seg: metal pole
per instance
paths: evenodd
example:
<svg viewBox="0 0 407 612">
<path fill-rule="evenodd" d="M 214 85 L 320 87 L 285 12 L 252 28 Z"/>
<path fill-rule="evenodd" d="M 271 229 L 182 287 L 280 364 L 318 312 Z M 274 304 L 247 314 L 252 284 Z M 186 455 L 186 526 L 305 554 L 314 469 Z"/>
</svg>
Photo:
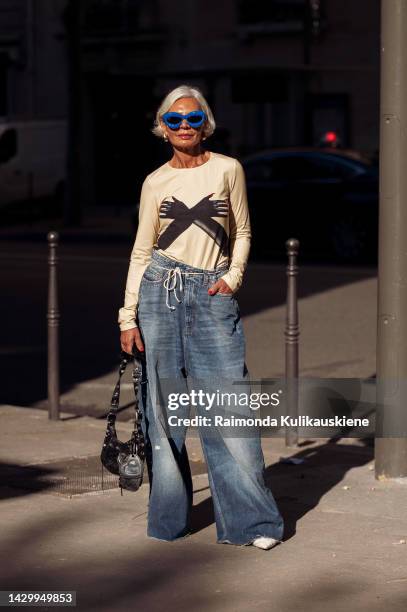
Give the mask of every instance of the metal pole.
<svg viewBox="0 0 407 612">
<path fill-rule="evenodd" d="M 57 251 L 58 241 L 59 237 L 57 232 L 51 231 L 47 236 L 49 247 L 49 255 L 48 259 L 49 269 L 48 300 L 48 310 L 47 314 L 48 326 L 48 413 L 49 419 L 55 420 L 59 420 L 59 319 L 57 283 L 57 262 L 58 264 Z"/>
<path fill-rule="evenodd" d="M 286 398 L 287 404 L 287 415 L 294 418 L 298 418 L 298 373 L 299 369 L 298 346 L 299 331 L 298 314 L 297 285 L 298 268 L 297 263 L 297 257 L 299 249 L 299 241 L 293 238 L 286 241 L 286 245 L 288 257 L 287 274 L 287 296 L 286 319 L 285 338 Z M 286 427 L 285 436 L 286 446 L 298 446 L 298 427 Z"/>
<path fill-rule="evenodd" d="M 403 0 L 381 0 L 381 67 L 380 132 L 380 182 L 379 239 L 377 350 L 377 403 L 375 457 L 376 479 L 407 477 L 406 399 L 405 393 L 407 374 L 407 176 L 404 163 L 407 158 L 407 2 Z"/>
</svg>

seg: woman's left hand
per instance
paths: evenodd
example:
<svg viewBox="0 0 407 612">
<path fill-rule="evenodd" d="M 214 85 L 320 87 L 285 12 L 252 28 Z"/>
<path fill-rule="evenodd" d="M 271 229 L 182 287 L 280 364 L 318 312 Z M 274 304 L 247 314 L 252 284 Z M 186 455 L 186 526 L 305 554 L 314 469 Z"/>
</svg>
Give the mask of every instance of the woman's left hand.
<svg viewBox="0 0 407 612">
<path fill-rule="evenodd" d="M 214 283 L 210 288 L 209 286 L 208 292 L 210 295 L 214 295 L 219 292 L 219 293 L 226 294 L 232 294 L 233 292 L 232 290 L 225 281 L 221 278 L 219 280 Z"/>
</svg>

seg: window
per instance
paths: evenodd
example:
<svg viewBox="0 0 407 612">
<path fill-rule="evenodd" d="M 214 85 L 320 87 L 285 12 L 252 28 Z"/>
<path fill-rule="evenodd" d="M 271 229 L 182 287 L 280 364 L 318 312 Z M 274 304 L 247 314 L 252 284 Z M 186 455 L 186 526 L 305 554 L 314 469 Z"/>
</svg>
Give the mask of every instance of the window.
<svg viewBox="0 0 407 612">
<path fill-rule="evenodd" d="M 232 86 L 232 99 L 234 103 L 250 103 L 273 102 L 284 102 L 288 100 L 288 81 L 286 76 L 265 71 L 263 72 L 248 74 L 241 74 L 237 77 L 233 78 L 231 82 Z"/>
<path fill-rule="evenodd" d="M 354 161 L 343 159 L 334 155 L 304 154 L 289 154 L 267 158 L 260 158 L 249 162 L 245 165 L 245 169 L 247 180 L 253 182 L 271 181 L 314 180 L 335 180 L 348 179 L 359 174 L 364 172 L 364 166 Z"/>
<path fill-rule="evenodd" d="M 238 20 L 241 25 L 250 25 L 258 23 L 292 24 L 297 23 L 302 29 L 305 18 L 307 7 L 307 0 L 269 0 L 265 2 L 264 0 L 240 0 L 238 3 Z"/>
<path fill-rule="evenodd" d="M 84 30 L 86 34 L 93 35 L 111 33 L 127 35 L 135 35 L 138 33 L 156 28 L 158 26 L 159 12 L 156 0 L 89 0 L 84 7 Z"/>
<path fill-rule="evenodd" d="M 272 180 L 272 168 L 270 160 L 259 160 L 257 161 L 249 162 L 245 167 L 245 175 L 248 182 L 264 182 Z"/>
<path fill-rule="evenodd" d="M 309 178 L 309 165 L 304 157 L 296 155 L 288 155 L 274 158 L 271 162 L 272 170 L 272 175 L 274 180 L 297 180 Z"/>
<path fill-rule="evenodd" d="M 6 54 L 0 52 L 0 116 L 6 116 L 8 111 L 7 105 L 8 87 L 8 63 Z"/>
<path fill-rule="evenodd" d="M 322 179 L 346 179 L 350 178 L 362 170 L 359 168 L 356 163 L 353 163 L 339 157 L 335 158 L 335 156 L 310 155 L 308 158 L 309 168 L 309 178 Z"/>
</svg>

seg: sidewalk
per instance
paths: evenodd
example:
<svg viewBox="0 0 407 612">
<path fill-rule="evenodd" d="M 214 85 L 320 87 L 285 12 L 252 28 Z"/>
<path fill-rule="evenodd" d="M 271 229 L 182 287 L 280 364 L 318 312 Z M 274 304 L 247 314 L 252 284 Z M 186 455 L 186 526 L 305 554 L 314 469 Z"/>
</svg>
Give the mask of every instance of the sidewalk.
<svg viewBox="0 0 407 612">
<path fill-rule="evenodd" d="M 303 264 L 300 256 L 298 281 L 300 334 L 299 341 L 299 364 L 301 377 L 342 377 L 369 378 L 375 375 L 377 282 L 375 269 Z M 81 315 L 82 324 L 89 328 L 90 312 L 101 317 L 94 324 L 104 328 L 103 339 L 115 324 L 116 313 L 111 305 L 118 295 L 122 295 L 132 242 L 132 210 L 123 210 L 120 216 L 112 216 L 112 210 L 98 209 L 87 215 L 82 228 L 61 228 L 61 238 L 58 253 L 60 263 L 59 278 L 60 287 L 61 329 L 74 328 L 76 321 L 72 313 L 77 311 L 79 301 L 84 311 Z M 284 377 L 285 346 L 286 284 L 285 263 L 250 261 L 238 298 L 246 336 L 247 362 L 252 379 Z M 47 255 L 46 232 L 56 224 L 41 222 L 34 225 L 0 229 L 0 250 L 3 261 L 3 274 L 11 276 L 8 292 L 21 300 L 27 300 L 20 287 L 25 283 L 31 286 L 32 277 L 43 283 L 42 296 L 46 295 L 47 271 Z M 61 374 L 63 386 L 61 398 L 62 408 L 73 414 L 103 415 L 117 377 L 117 369 L 113 359 L 107 360 L 106 355 L 114 356 L 118 346 L 118 331 L 114 328 L 114 343 L 101 339 L 97 366 L 80 378 L 77 370 L 67 377 L 66 367 Z M 23 335 L 12 333 L 2 352 L 12 356 L 3 364 L 7 368 L 18 352 L 23 357 L 36 348 L 25 345 L 33 330 L 27 330 Z M 34 379 L 42 378 L 46 367 L 46 337 L 37 333 L 36 347 L 38 357 Z M 36 307 L 35 328 L 40 328 L 45 317 L 45 296 L 40 305 L 38 290 L 31 298 Z M 132 397 L 131 380 L 126 374 L 122 390 L 122 405 L 130 404 Z M 36 393 L 29 401 L 36 408 L 46 408 L 45 394 Z M 76 356 L 75 342 L 66 336 L 62 348 Z M 19 401 L 14 399 L 15 394 L 12 389 L 5 401 L 25 404 L 25 397 Z M 83 298 L 89 293 L 93 293 L 98 304 L 98 313 L 92 306 L 92 300 Z M 133 415 L 131 409 L 120 413 L 120 419 L 127 420 Z M 10 275 L 10 266 L 16 267 L 18 271 Z M 22 326 L 19 318 L 10 324 Z M 89 354 L 88 362 L 95 357 Z"/>
<path fill-rule="evenodd" d="M 350 440 L 329 444 L 325 440 L 311 441 L 294 450 L 285 449 L 282 439 L 263 439 L 267 469 L 266 476 L 286 521 L 285 542 L 271 551 L 217 544 L 207 479 L 198 439 L 189 437 L 188 446 L 194 474 L 194 533 L 188 538 L 170 544 L 146 538 L 147 483 L 136 493 L 125 492 L 122 497 L 118 488 L 71 495 L 48 484 L 57 482 L 58 470 L 66 462 L 86 457 L 94 460 L 94 475 L 99 476 L 98 456 L 105 428 L 105 421 L 63 414 L 60 422 L 50 422 L 44 411 L 3 405 L 1 459 L 3 470 L 1 493 L 2 544 L 2 589 L 76 590 L 79 611 L 136 609 L 177 611 L 198 610 L 245 612 L 249 610 L 293 612 L 298 611 L 405 611 L 407 603 L 407 486 L 401 482 L 375 482 L 371 448 Z M 16 487 L 6 485 L 10 475 L 23 472 L 26 481 Z M 284 455 L 301 457 L 305 462 L 295 466 L 278 461 Z M 124 439 L 130 431 L 130 423 L 119 423 L 119 435 Z M 30 478 L 36 479 L 39 486 L 33 488 Z"/>
<path fill-rule="evenodd" d="M 313 286 L 318 278 L 321 288 L 300 297 L 298 306 L 300 325 L 299 350 L 299 369 L 301 377 L 340 378 L 355 378 L 366 379 L 375 376 L 377 280 L 374 276 L 363 278 L 360 272 L 335 268 L 326 269 L 303 266 L 300 270 L 299 287 Z M 239 295 L 239 302 L 242 312 L 247 312 L 243 318 L 246 341 L 246 359 L 252 380 L 264 378 L 279 378 L 285 376 L 285 340 L 284 335 L 286 311 L 285 303 L 259 309 L 251 314 L 250 307 L 254 301 L 273 303 L 273 297 L 261 295 L 268 290 L 270 294 L 278 289 L 263 287 L 268 274 L 274 279 L 285 272 L 280 270 L 281 266 L 251 263 L 246 273 L 246 284 Z M 61 395 L 61 404 L 68 412 L 93 416 L 103 415 L 118 376 L 116 368 L 107 373 L 74 385 Z M 134 394 L 130 374 L 126 372 L 123 379 L 121 400 L 123 406 L 130 405 Z M 132 407 L 121 412 L 119 418 L 125 420 L 132 419 Z M 46 408 L 46 399 L 34 403 L 37 408 Z M 331 278 L 336 279 L 337 287 L 329 284 Z"/>
<path fill-rule="evenodd" d="M 193 535 L 179 542 L 165 543 L 146 538 L 148 482 L 137 492 L 120 494 L 115 477 L 105 472 L 102 492 L 99 455 L 105 429 L 104 414 L 117 376 L 117 370 L 103 366 L 79 381 L 74 377 L 61 398 L 63 411 L 59 422 L 49 422 L 43 399 L 34 407 L 0 406 L 2 433 L 0 457 L 2 471 L 0 516 L 6 528 L 1 535 L 2 589 L 76 590 L 79 611 L 115 610 L 242 612 L 285 612 L 404 611 L 407 607 L 407 483 L 374 480 L 373 449 L 356 440 L 341 440 L 335 444 L 322 440 L 307 440 L 297 449 L 286 449 L 282 439 L 263 439 L 267 479 L 286 522 L 285 543 L 270 551 L 216 544 L 216 535 L 205 464 L 198 439 L 191 434 L 187 441 L 194 482 Z M 370 377 L 375 374 L 376 279 L 373 271 L 299 265 L 300 375 L 307 377 Z M 239 300 L 244 317 L 248 365 L 252 378 L 279 377 L 284 374 L 285 265 L 253 263 L 249 266 Z M 70 273 L 86 265 L 94 273 L 95 285 L 101 285 L 101 271 L 89 260 L 109 256 L 111 275 L 117 277 L 116 265 L 126 265 L 132 240 L 129 218 L 113 223 L 89 220 L 82 230 L 65 230 L 60 249 L 61 262 L 69 260 Z M 46 272 L 46 227 L 0 230 L 0 251 L 7 256 L 6 268 L 20 249 L 19 278 L 43 278 Z M 124 410 L 118 428 L 119 438 L 126 439 L 131 430 L 131 410 Z M 132 388 L 127 372 L 122 387 L 121 406 L 131 402 Z M 4 347 L 5 364 L 15 354 L 21 367 L 20 351 L 31 347 Z M 105 284 L 97 297 L 100 305 L 118 289 Z M 298 465 L 279 462 L 286 455 L 304 460 Z"/>
</svg>

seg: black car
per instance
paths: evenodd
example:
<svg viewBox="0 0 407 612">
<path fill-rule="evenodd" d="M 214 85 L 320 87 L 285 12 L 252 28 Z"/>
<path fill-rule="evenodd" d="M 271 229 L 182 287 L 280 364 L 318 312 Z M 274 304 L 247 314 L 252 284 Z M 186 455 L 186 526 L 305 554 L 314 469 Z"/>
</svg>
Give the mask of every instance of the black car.
<svg viewBox="0 0 407 612">
<path fill-rule="evenodd" d="M 277 258 L 285 256 L 285 241 L 289 238 L 297 238 L 300 242 L 300 254 L 309 259 L 377 262 L 378 221 L 378 167 L 353 151 L 329 149 L 296 148 L 292 149 L 276 149 L 260 152 L 242 160 L 246 176 L 253 237 L 252 242 L 252 256 L 260 258 Z"/>
</svg>

